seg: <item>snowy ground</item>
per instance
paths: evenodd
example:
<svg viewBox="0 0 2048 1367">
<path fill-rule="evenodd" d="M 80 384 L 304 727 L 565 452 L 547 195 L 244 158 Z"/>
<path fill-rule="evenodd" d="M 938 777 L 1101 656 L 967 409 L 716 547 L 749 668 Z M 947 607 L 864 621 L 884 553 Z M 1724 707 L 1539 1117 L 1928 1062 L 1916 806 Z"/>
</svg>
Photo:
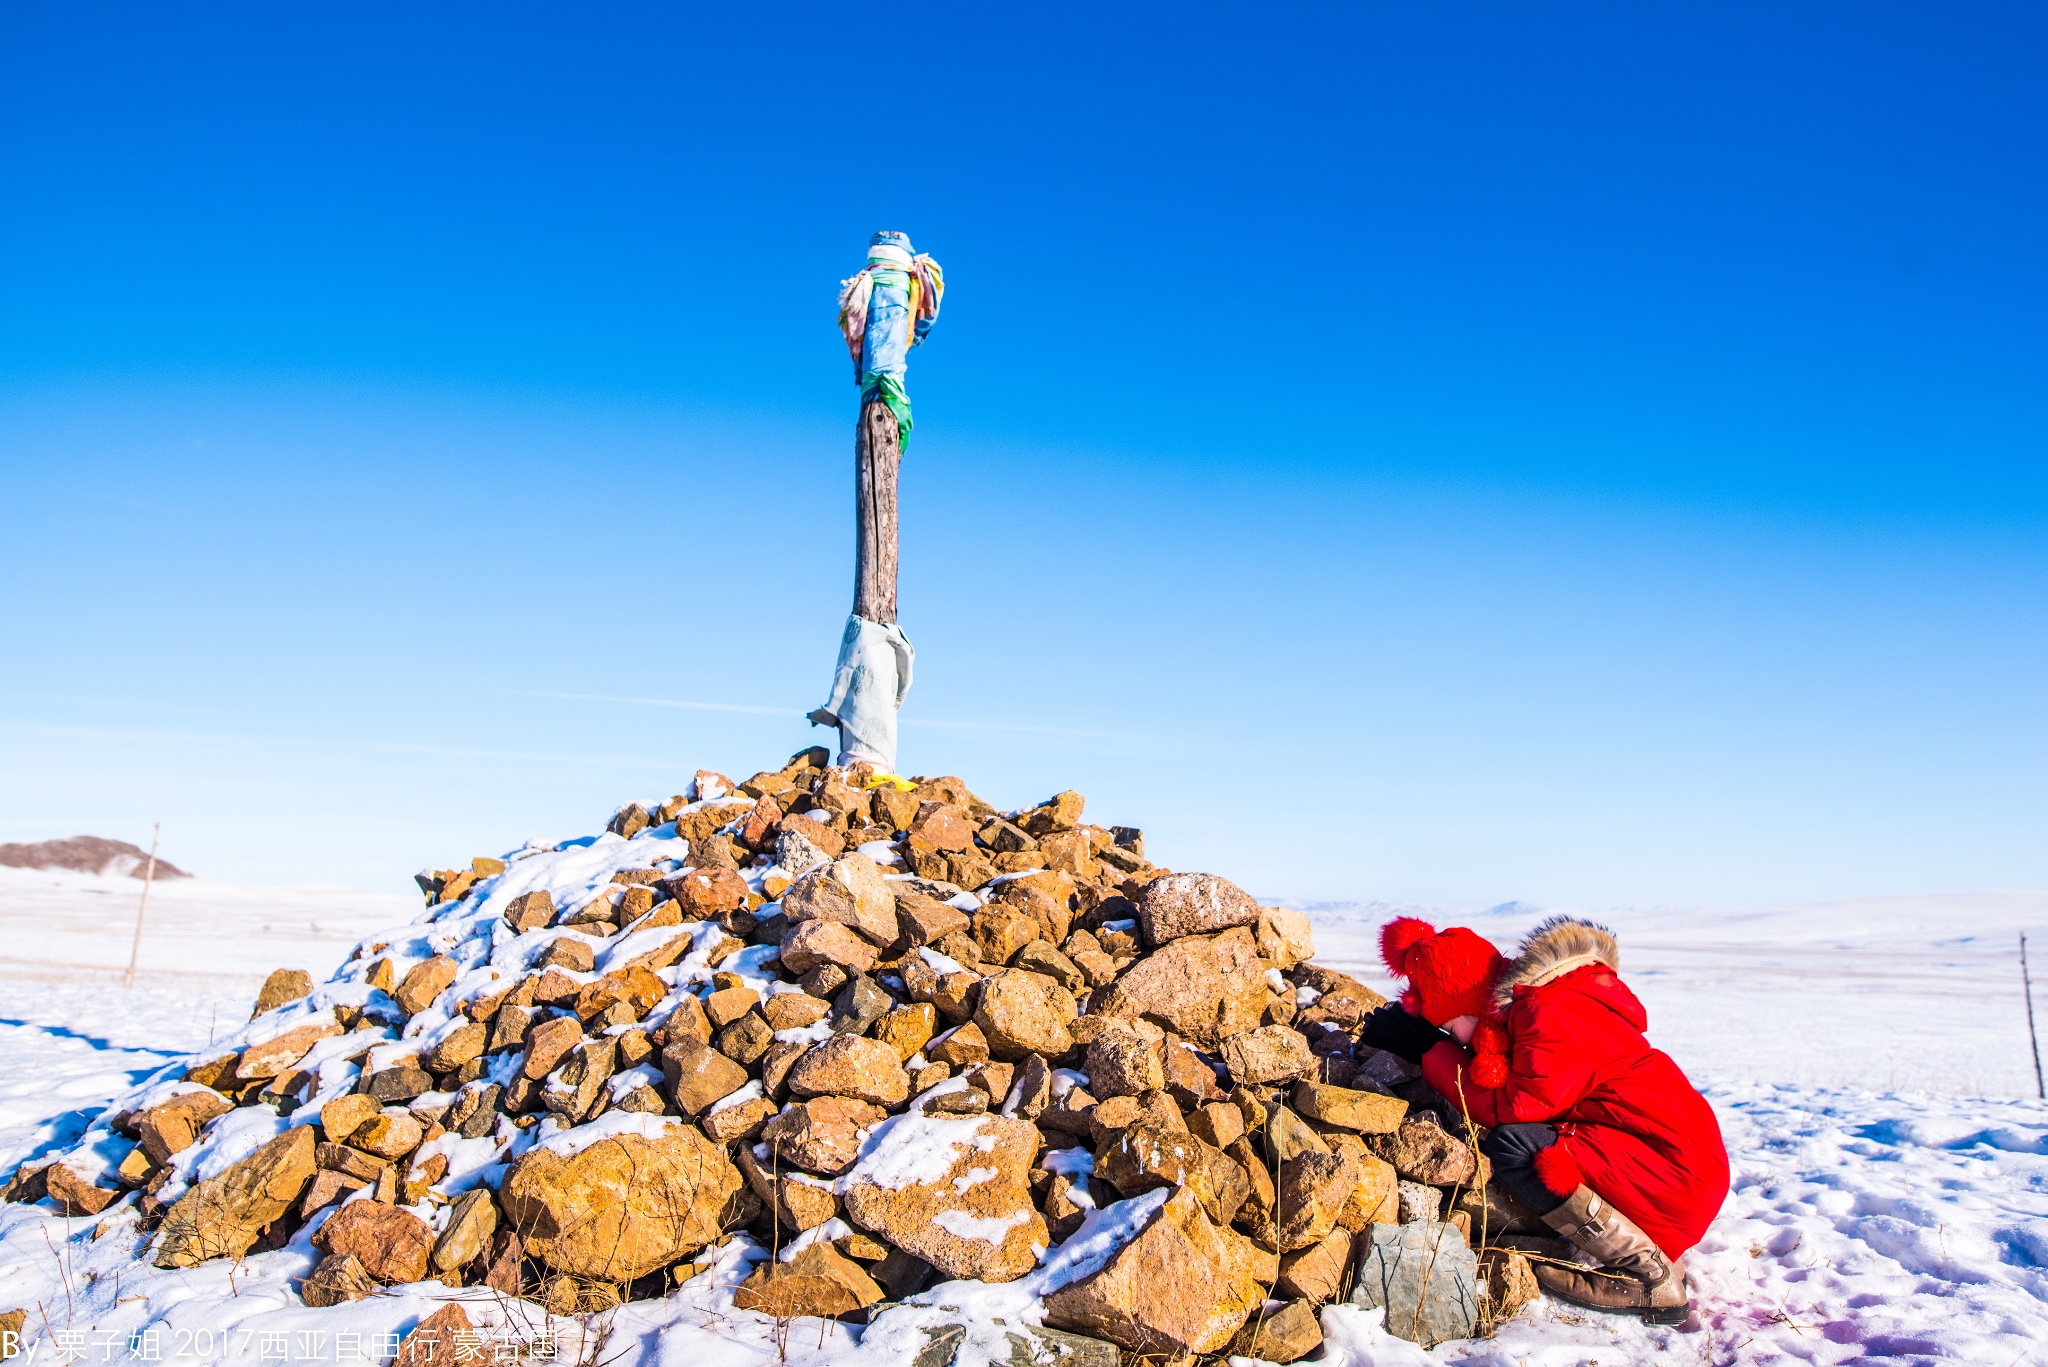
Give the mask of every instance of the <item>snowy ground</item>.
<svg viewBox="0 0 2048 1367">
<path fill-rule="evenodd" d="M 1688 1067 L 1717 1107 L 1735 1165 L 1735 1191 L 1691 1263 L 1700 1315 L 1688 1331 L 1656 1330 L 1541 1303 L 1490 1341 L 1445 1345 L 1427 1355 L 1378 1333 L 1363 1314 L 1327 1310 L 1328 1360 L 1364 1365 L 1430 1362 L 1486 1367 L 1643 1363 L 2048 1362 L 2048 1108 L 2035 1101 L 2017 973 L 2017 930 L 2048 926 L 2048 894 L 2005 893 L 1875 901 L 1762 912 L 1603 912 L 1621 936 L 1625 972 L 1650 1008 L 1653 1039 Z M 138 889 L 132 880 L 0 871 L 0 1173 L 75 1136 L 98 1106 L 163 1062 L 239 1025 L 263 975 L 276 966 L 308 967 L 321 978 L 354 940 L 413 914 L 416 899 L 323 888 L 254 889 L 195 880 L 156 887 L 136 988 L 120 989 Z M 494 1299 L 425 1286 L 326 1311 L 303 1308 L 289 1286 L 313 1261 L 304 1240 L 276 1253 L 169 1274 L 138 1263 L 131 1215 L 70 1222 L 31 1207 L 0 1206 L 0 1310 L 25 1307 L 34 1362 L 96 1361 L 377 1362 L 439 1296 L 461 1297 L 491 1342 L 533 1341 L 545 1327 Z M 730 1266 L 656 1304 L 629 1307 L 590 1332 L 610 1334 L 601 1348 L 573 1323 L 556 1325 L 565 1358 L 667 1367 L 904 1361 L 901 1343 L 846 1327 L 799 1320 L 780 1343 L 762 1318 L 720 1308 Z M 1314 907 L 1323 961 L 1372 974 L 1372 932 L 1392 907 Z M 1543 913 L 1520 906 L 1458 917 L 1505 945 Z"/>
<path fill-rule="evenodd" d="M 2031 932 L 2037 1009 L 2048 1012 L 2043 986 L 2048 952 L 2048 892 L 1982 892 L 1860 900 L 1759 910 L 1671 909 L 1581 911 L 1616 930 L 1625 977 L 1648 1009 L 1652 1039 L 1695 1076 L 1881 1090 L 1904 1088 L 1989 1097 L 2035 1095 L 2019 960 L 2018 934 Z M 1472 914 L 1372 904 L 1304 905 L 1316 922 L 1318 959 L 1383 988 L 1389 985 L 1378 959 L 1376 931 L 1391 915 L 1404 912 L 1469 925 L 1506 949 L 1550 911 L 1517 904 Z"/>
</svg>

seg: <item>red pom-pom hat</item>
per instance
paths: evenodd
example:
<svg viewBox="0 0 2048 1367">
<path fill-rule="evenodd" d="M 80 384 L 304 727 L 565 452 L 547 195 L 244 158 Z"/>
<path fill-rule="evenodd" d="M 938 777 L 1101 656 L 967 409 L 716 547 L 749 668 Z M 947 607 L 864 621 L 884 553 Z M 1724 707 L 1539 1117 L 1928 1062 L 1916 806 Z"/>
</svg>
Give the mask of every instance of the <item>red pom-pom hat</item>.
<svg viewBox="0 0 2048 1367">
<path fill-rule="evenodd" d="M 1455 927 L 1440 932 L 1419 918 L 1398 917 L 1382 928 L 1381 953 L 1391 972 L 1410 983 L 1401 1001 L 1412 1012 L 1439 1026 L 1464 1015 L 1482 1019 L 1490 1014 L 1492 989 L 1508 963 L 1493 945 L 1467 928 Z"/>
</svg>

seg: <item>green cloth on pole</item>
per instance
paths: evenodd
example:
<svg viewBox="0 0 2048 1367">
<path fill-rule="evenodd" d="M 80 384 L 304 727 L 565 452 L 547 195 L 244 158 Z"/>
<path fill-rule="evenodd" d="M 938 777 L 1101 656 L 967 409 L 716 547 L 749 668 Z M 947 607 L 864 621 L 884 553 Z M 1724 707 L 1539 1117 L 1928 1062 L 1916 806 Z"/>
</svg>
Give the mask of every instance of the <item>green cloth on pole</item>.
<svg viewBox="0 0 2048 1367">
<path fill-rule="evenodd" d="M 907 451 L 913 424 L 910 402 L 902 384 L 895 376 L 884 373 L 871 372 L 862 378 L 862 403 L 877 398 L 890 409 L 897 421 L 899 432 L 899 450 Z"/>
</svg>

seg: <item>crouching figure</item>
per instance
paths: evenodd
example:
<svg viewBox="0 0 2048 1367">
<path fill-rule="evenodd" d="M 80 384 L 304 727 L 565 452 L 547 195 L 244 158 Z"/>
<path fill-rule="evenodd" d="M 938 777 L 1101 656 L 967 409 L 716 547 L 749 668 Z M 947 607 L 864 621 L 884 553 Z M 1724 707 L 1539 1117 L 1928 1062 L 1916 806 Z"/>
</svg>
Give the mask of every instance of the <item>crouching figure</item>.
<svg viewBox="0 0 2048 1367">
<path fill-rule="evenodd" d="M 1669 1057 L 1647 1043 L 1645 1009 L 1618 976 L 1619 954 L 1613 933 L 1589 922 L 1559 915 L 1535 928 L 1511 962 L 1468 928 L 1437 930 L 1415 918 L 1396 918 L 1381 931 L 1382 954 L 1391 970 L 1409 983 L 1401 999 L 1366 1018 L 1360 1038 L 1420 1066 L 1425 1081 L 1489 1133 L 1482 1142 L 1498 1183 L 1595 1265 L 1538 1262 L 1535 1276 L 1550 1295 L 1595 1310 L 1636 1315 L 1658 1324 L 1681 1324 L 1690 1310 L 1683 1254 L 1698 1242 L 1726 1198 L 1730 1177 L 1727 1154 L 1713 1110 Z"/>
</svg>

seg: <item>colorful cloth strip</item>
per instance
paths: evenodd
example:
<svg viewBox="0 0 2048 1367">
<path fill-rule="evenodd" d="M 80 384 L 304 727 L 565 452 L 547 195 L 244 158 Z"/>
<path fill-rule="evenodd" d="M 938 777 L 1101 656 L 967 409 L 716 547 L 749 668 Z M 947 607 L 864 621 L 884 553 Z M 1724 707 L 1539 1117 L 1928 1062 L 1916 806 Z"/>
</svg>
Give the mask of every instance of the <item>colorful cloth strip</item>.
<svg viewBox="0 0 2048 1367">
<path fill-rule="evenodd" d="M 871 251 L 866 268 L 841 284 L 838 321 L 855 368 L 855 378 L 865 402 L 875 398 L 886 404 L 898 420 L 900 446 L 907 451 L 912 424 L 911 408 L 905 387 L 908 350 L 923 343 L 938 315 L 944 291 L 944 278 L 938 263 L 923 253 L 904 261 L 902 250 L 879 246 Z"/>
</svg>

